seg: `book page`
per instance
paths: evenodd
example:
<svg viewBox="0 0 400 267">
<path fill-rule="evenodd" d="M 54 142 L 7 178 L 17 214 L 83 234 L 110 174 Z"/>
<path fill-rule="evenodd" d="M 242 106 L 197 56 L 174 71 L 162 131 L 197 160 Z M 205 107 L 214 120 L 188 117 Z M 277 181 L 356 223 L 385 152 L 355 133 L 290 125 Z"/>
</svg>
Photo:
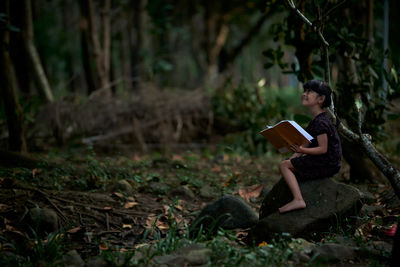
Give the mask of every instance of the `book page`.
<svg viewBox="0 0 400 267">
<path fill-rule="evenodd" d="M 314 138 L 307 132 L 298 124 L 294 121 L 287 121 L 292 125 L 304 136 L 310 141 Z"/>
</svg>

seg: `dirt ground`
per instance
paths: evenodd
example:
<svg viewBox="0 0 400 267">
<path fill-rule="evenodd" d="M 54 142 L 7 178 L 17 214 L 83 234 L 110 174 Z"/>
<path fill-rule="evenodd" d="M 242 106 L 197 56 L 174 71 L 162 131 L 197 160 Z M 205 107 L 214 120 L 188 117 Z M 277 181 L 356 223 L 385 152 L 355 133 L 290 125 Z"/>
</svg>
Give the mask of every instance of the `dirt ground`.
<svg viewBox="0 0 400 267">
<path fill-rule="evenodd" d="M 97 255 L 99 251 L 117 247 L 125 251 L 130 251 L 146 243 L 156 242 L 157 237 L 164 237 L 170 229 L 172 219 L 183 232 L 206 204 L 226 194 L 242 195 L 257 212 L 263 196 L 280 178 L 278 168 L 279 157 L 260 157 L 256 158 L 222 154 L 214 156 L 191 153 L 164 155 L 142 155 L 103 157 L 98 156 L 86 157 L 82 154 L 69 155 L 61 158 L 42 154 L 43 159 L 57 162 L 55 166 L 43 164 L 35 168 L 3 168 L 0 177 L 0 227 L 2 235 L 5 239 L 25 243 L 26 247 L 33 246 L 35 233 L 45 239 L 46 232 L 56 230 L 63 234 L 67 248 L 77 250 L 83 259 Z M 387 232 L 397 221 L 400 211 L 399 201 L 383 178 L 379 178 L 374 184 L 370 182 L 355 186 L 369 191 L 376 200 L 369 204 L 377 209 L 371 213 L 370 219 L 359 227 L 362 240 L 381 240 L 392 242 Z M 38 225 L 32 220 L 31 211 L 36 207 L 51 209 L 57 216 L 57 225 Z M 345 165 L 336 179 L 340 181 L 348 181 L 348 169 Z M 2 250 L 14 250 L 2 241 Z M 206 193 L 202 189 L 207 188 Z"/>
</svg>

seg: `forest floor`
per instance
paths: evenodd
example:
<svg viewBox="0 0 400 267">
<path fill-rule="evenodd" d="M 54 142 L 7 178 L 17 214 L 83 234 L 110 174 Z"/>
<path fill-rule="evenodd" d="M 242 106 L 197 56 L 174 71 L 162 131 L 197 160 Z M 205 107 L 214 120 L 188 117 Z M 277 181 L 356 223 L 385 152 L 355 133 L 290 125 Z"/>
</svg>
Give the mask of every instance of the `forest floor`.
<svg viewBox="0 0 400 267">
<path fill-rule="evenodd" d="M 210 152 L 184 152 L 176 154 L 116 155 L 110 157 L 98 155 L 91 149 L 77 149 L 66 151 L 53 151 L 35 156 L 43 163 L 31 168 L 15 167 L 0 168 L 0 250 L 4 252 L 0 258 L 1 263 L 23 265 L 29 263 L 36 265 L 41 262 L 51 262 L 56 265 L 66 252 L 75 250 L 85 262 L 99 255 L 109 264 L 116 260 L 115 254 L 134 255 L 135 250 L 144 247 L 153 247 L 147 259 L 140 258 L 149 264 L 154 256 L 167 254 L 178 248 L 180 241 L 189 238 L 189 226 L 205 205 L 227 194 L 243 197 L 257 213 L 264 195 L 280 178 L 278 167 L 280 156 L 262 157 L 241 156 L 236 154 L 214 154 Z M 371 193 L 376 200 L 368 205 L 376 207 L 367 214 L 357 232 L 348 232 L 344 229 L 335 229 L 319 242 L 323 243 L 341 236 L 363 245 L 384 242 L 387 246 L 392 244 L 391 227 L 398 221 L 400 208 L 399 202 L 385 179 L 381 177 L 374 182 L 368 181 L 355 186 Z M 227 258 L 223 259 L 216 254 L 211 255 L 208 264 L 215 266 L 230 265 L 248 252 L 244 241 L 247 235 L 245 230 L 220 232 L 219 235 L 227 237 L 238 245 L 234 253 L 230 250 L 226 252 Z M 378 262 L 384 266 L 389 257 L 387 248 L 377 259 L 367 259 L 363 262 L 349 261 L 350 264 L 371 264 Z M 349 184 L 348 167 L 344 166 L 335 179 Z M 34 211 L 36 208 L 52 210 L 47 219 L 34 217 Z M 277 262 L 290 261 L 290 254 L 283 254 L 280 250 Z M 221 241 L 219 250 L 227 249 L 225 241 Z M 289 248 L 286 243 L 275 247 L 284 250 Z M 56 222 L 50 220 L 56 216 Z M 47 232 L 54 232 L 50 236 Z"/>
</svg>

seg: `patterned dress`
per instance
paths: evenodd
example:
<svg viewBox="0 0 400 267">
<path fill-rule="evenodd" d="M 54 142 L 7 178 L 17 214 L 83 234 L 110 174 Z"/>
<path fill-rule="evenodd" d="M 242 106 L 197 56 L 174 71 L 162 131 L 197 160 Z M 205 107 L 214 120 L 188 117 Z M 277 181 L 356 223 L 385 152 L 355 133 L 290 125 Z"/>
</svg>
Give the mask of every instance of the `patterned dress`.
<svg viewBox="0 0 400 267">
<path fill-rule="evenodd" d="M 326 153 L 319 155 L 309 155 L 305 154 L 301 156 L 291 159 L 291 162 L 295 169 L 294 173 L 299 180 L 307 180 L 330 177 L 337 173 L 340 170 L 341 166 L 342 151 L 341 144 L 337 130 L 331 121 L 327 113 L 324 112 L 317 115 L 309 124 L 305 130 L 314 138 L 309 146 L 310 148 L 318 146 L 317 136 L 326 133 L 328 138 L 328 148 Z"/>
</svg>

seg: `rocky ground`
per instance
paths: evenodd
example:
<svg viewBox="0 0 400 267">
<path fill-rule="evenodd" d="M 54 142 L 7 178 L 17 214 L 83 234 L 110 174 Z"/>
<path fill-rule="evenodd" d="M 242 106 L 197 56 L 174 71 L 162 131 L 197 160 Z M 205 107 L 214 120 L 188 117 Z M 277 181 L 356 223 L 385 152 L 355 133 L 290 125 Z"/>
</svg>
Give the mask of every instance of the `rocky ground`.
<svg viewBox="0 0 400 267">
<path fill-rule="evenodd" d="M 280 233 L 278 238 L 271 240 L 258 240 L 250 238 L 251 228 L 233 227 L 228 230 L 217 229 L 195 236 L 191 226 L 205 206 L 228 195 L 238 199 L 258 216 L 261 205 L 268 193 L 280 178 L 277 167 L 280 158 L 274 157 L 249 158 L 236 155 L 185 152 L 180 154 L 100 157 L 92 151 L 81 151 L 77 153 L 50 153 L 40 156 L 42 162 L 30 168 L 7 166 L 0 170 L 0 222 L 1 262 L 22 265 L 27 262 L 33 265 L 48 263 L 57 265 L 84 266 L 131 265 L 160 265 L 191 266 L 208 264 L 221 266 L 246 265 L 290 263 L 294 265 L 306 265 L 312 262 L 322 261 L 331 264 L 359 265 L 376 263 L 388 265 L 393 241 L 393 226 L 397 224 L 400 208 L 400 203 L 384 179 L 355 186 L 363 192 L 363 204 L 355 220 L 324 232 L 313 239 Z M 335 180 L 348 183 L 348 174 L 345 166 Z"/>
</svg>

